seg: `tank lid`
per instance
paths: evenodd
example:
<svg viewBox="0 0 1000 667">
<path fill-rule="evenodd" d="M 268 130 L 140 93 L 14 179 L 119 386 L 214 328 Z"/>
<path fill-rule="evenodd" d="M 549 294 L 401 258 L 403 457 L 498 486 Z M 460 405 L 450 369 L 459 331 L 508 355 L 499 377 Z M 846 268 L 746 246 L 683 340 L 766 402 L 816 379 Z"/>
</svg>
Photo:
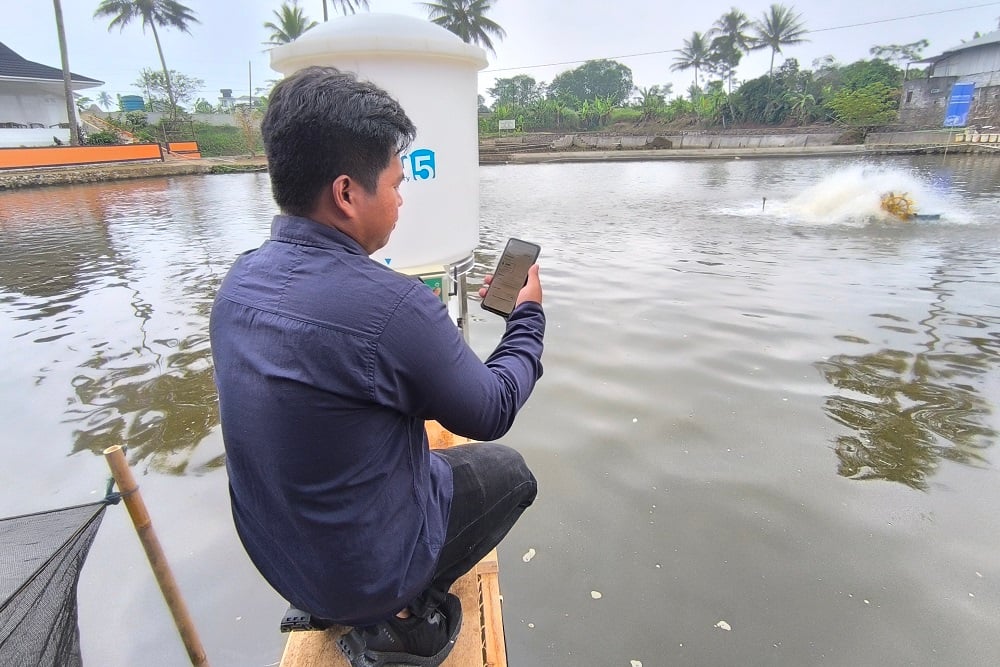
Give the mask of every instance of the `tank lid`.
<svg viewBox="0 0 1000 667">
<path fill-rule="evenodd" d="M 365 13 L 342 17 L 323 23 L 307 32 L 293 42 L 271 49 L 271 68 L 286 75 L 306 66 L 323 62 L 331 57 L 344 56 L 360 57 L 381 56 L 400 56 L 440 58 L 465 62 L 479 70 L 488 64 L 483 49 L 463 42 L 460 38 L 444 28 L 424 19 L 396 14 Z"/>
</svg>

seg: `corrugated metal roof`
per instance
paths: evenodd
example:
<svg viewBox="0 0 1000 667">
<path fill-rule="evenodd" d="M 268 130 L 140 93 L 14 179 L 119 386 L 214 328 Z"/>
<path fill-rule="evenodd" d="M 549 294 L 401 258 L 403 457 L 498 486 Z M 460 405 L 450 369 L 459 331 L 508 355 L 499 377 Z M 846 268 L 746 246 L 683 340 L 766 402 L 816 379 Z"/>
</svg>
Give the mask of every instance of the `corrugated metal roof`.
<svg viewBox="0 0 1000 667">
<path fill-rule="evenodd" d="M 955 47 L 945 50 L 942 55 L 949 54 L 989 44 L 1000 43 L 1000 30 L 998 30 L 981 36 L 973 40 L 961 44 Z"/>
<path fill-rule="evenodd" d="M 62 69 L 48 66 L 27 60 L 2 43 L 0 41 L 0 79 L 7 78 L 28 79 L 44 81 L 63 81 Z M 77 74 L 71 72 L 71 81 L 79 83 L 86 83 L 101 86 L 104 82 Z"/>
</svg>

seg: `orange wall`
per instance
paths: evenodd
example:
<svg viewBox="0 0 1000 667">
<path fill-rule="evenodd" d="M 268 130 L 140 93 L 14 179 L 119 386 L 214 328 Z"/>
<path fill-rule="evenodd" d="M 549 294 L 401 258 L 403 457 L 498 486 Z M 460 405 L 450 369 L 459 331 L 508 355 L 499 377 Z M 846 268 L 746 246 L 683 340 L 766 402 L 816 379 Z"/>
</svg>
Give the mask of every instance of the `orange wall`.
<svg viewBox="0 0 1000 667">
<path fill-rule="evenodd" d="M 16 148 L 0 148 L 0 169 L 27 168 L 33 167 L 64 166 L 142 160 L 164 160 L 159 144 L 127 144 L 129 145 L 103 146 Z"/>
<path fill-rule="evenodd" d="M 190 142 L 169 142 L 167 145 L 167 150 L 178 157 L 191 158 L 200 158 L 201 156 L 197 142 L 192 141 Z"/>
<path fill-rule="evenodd" d="M 199 150 L 197 142 L 192 141 L 190 142 L 171 142 L 166 145 L 169 152 L 196 152 Z"/>
</svg>

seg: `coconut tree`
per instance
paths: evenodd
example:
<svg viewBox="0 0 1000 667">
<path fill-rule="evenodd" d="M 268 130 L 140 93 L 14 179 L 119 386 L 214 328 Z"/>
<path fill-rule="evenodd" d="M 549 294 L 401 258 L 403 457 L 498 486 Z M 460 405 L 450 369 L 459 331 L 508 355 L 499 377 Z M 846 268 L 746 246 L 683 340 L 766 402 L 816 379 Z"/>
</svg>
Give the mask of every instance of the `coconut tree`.
<svg viewBox="0 0 1000 667">
<path fill-rule="evenodd" d="M 680 54 L 674 58 L 674 62 L 670 67 L 671 71 L 680 71 L 694 68 L 694 88 L 700 89 L 698 78 L 700 69 L 708 64 L 711 53 L 710 41 L 706 35 L 696 31 L 692 35 L 690 39 L 684 39 L 684 48 L 675 51 Z"/>
<path fill-rule="evenodd" d="M 752 23 L 745 13 L 734 7 L 715 22 L 706 37 L 711 38 L 711 57 L 712 63 L 723 76 L 728 83 L 729 94 L 732 94 L 732 85 L 736 68 L 739 64 L 743 55 L 749 51 L 754 43 L 753 37 L 746 31 L 752 29 Z"/>
<path fill-rule="evenodd" d="M 754 49 L 771 49 L 771 57 L 769 71 L 769 78 L 773 77 L 773 66 L 775 54 L 783 52 L 781 47 L 803 43 L 808 40 L 803 36 L 808 32 L 802 21 L 801 14 L 795 13 L 793 8 L 788 8 L 780 4 L 772 4 L 769 10 L 763 14 L 762 19 L 753 24 L 753 28 L 756 32 Z"/>
<path fill-rule="evenodd" d="M 53 0 L 58 39 L 61 57 L 64 92 L 70 136 L 70 144 L 77 147 L 80 143 L 79 130 L 76 121 L 76 115 L 74 107 L 74 102 L 68 56 L 68 49 L 66 41 L 63 18 L 60 0 Z"/>
<path fill-rule="evenodd" d="M 177 109 L 168 71 L 157 30 L 157 26 L 167 28 L 173 27 L 190 34 L 189 25 L 193 23 L 199 23 L 190 9 L 176 0 L 102 0 L 94 14 L 94 18 L 103 17 L 113 17 L 108 26 L 108 31 L 115 27 L 123 31 L 126 26 L 134 21 L 140 20 L 144 33 L 148 25 L 152 32 L 164 75 L 172 115 L 176 114 Z"/>
<path fill-rule="evenodd" d="M 104 109 L 110 108 L 114 103 L 110 95 L 107 91 L 101 91 L 97 97 L 98 104 Z"/>
<path fill-rule="evenodd" d="M 708 33 L 708 37 L 725 39 L 737 50 L 744 53 L 748 52 L 754 45 L 755 41 L 753 36 L 748 32 L 753 28 L 753 24 L 746 14 L 733 6 L 730 11 L 723 15 L 714 23 L 712 28 Z"/>
<path fill-rule="evenodd" d="M 333 0 L 334 6 L 339 6 L 342 14 L 346 16 L 348 13 L 353 14 L 355 13 L 357 8 L 362 7 L 367 10 L 369 8 L 369 4 L 368 0 Z M 323 0 L 323 4 L 324 22 L 328 20 L 328 7 L 327 0 Z"/>
<path fill-rule="evenodd" d="M 482 46 L 495 55 L 495 51 L 491 38 L 503 39 L 507 34 L 501 26 L 487 17 L 486 13 L 492 9 L 493 0 L 440 0 L 436 3 L 417 3 L 429 10 L 429 19 L 434 23 L 443 27 L 457 35 L 465 42 Z"/>
<path fill-rule="evenodd" d="M 264 44 L 274 46 L 290 43 L 312 28 L 318 25 L 317 21 L 312 21 L 305 15 L 304 11 L 298 4 L 298 0 L 292 0 L 290 4 L 284 1 L 279 9 L 273 12 L 277 23 L 269 21 L 264 23 L 264 27 L 271 31 L 270 40 Z"/>
</svg>

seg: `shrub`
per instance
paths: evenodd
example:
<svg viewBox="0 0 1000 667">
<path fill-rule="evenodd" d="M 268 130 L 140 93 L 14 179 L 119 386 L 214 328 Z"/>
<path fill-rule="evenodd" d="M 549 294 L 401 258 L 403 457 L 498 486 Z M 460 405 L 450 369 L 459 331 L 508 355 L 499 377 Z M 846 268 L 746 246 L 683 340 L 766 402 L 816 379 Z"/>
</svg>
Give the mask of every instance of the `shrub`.
<svg viewBox="0 0 1000 667">
<path fill-rule="evenodd" d="M 205 157 L 248 155 L 245 137 L 240 129 L 233 126 L 217 126 L 199 123 L 195 123 L 194 128 L 201 154 Z M 255 153 L 263 153 L 263 146 L 258 135 Z"/>
<path fill-rule="evenodd" d="M 87 136 L 83 142 L 84 145 L 89 145 L 93 146 L 100 145 L 119 145 L 121 142 L 118 136 L 115 132 L 108 130 L 91 133 Z"/>
<path fill-rule="evenodd" d="M 636 123 L 642 119 L 643 115 L 643 110 L 638 108 L 614 108 L 610 114 L 610 122 L 615 123 L 619 122 Z"/>
</svg>

